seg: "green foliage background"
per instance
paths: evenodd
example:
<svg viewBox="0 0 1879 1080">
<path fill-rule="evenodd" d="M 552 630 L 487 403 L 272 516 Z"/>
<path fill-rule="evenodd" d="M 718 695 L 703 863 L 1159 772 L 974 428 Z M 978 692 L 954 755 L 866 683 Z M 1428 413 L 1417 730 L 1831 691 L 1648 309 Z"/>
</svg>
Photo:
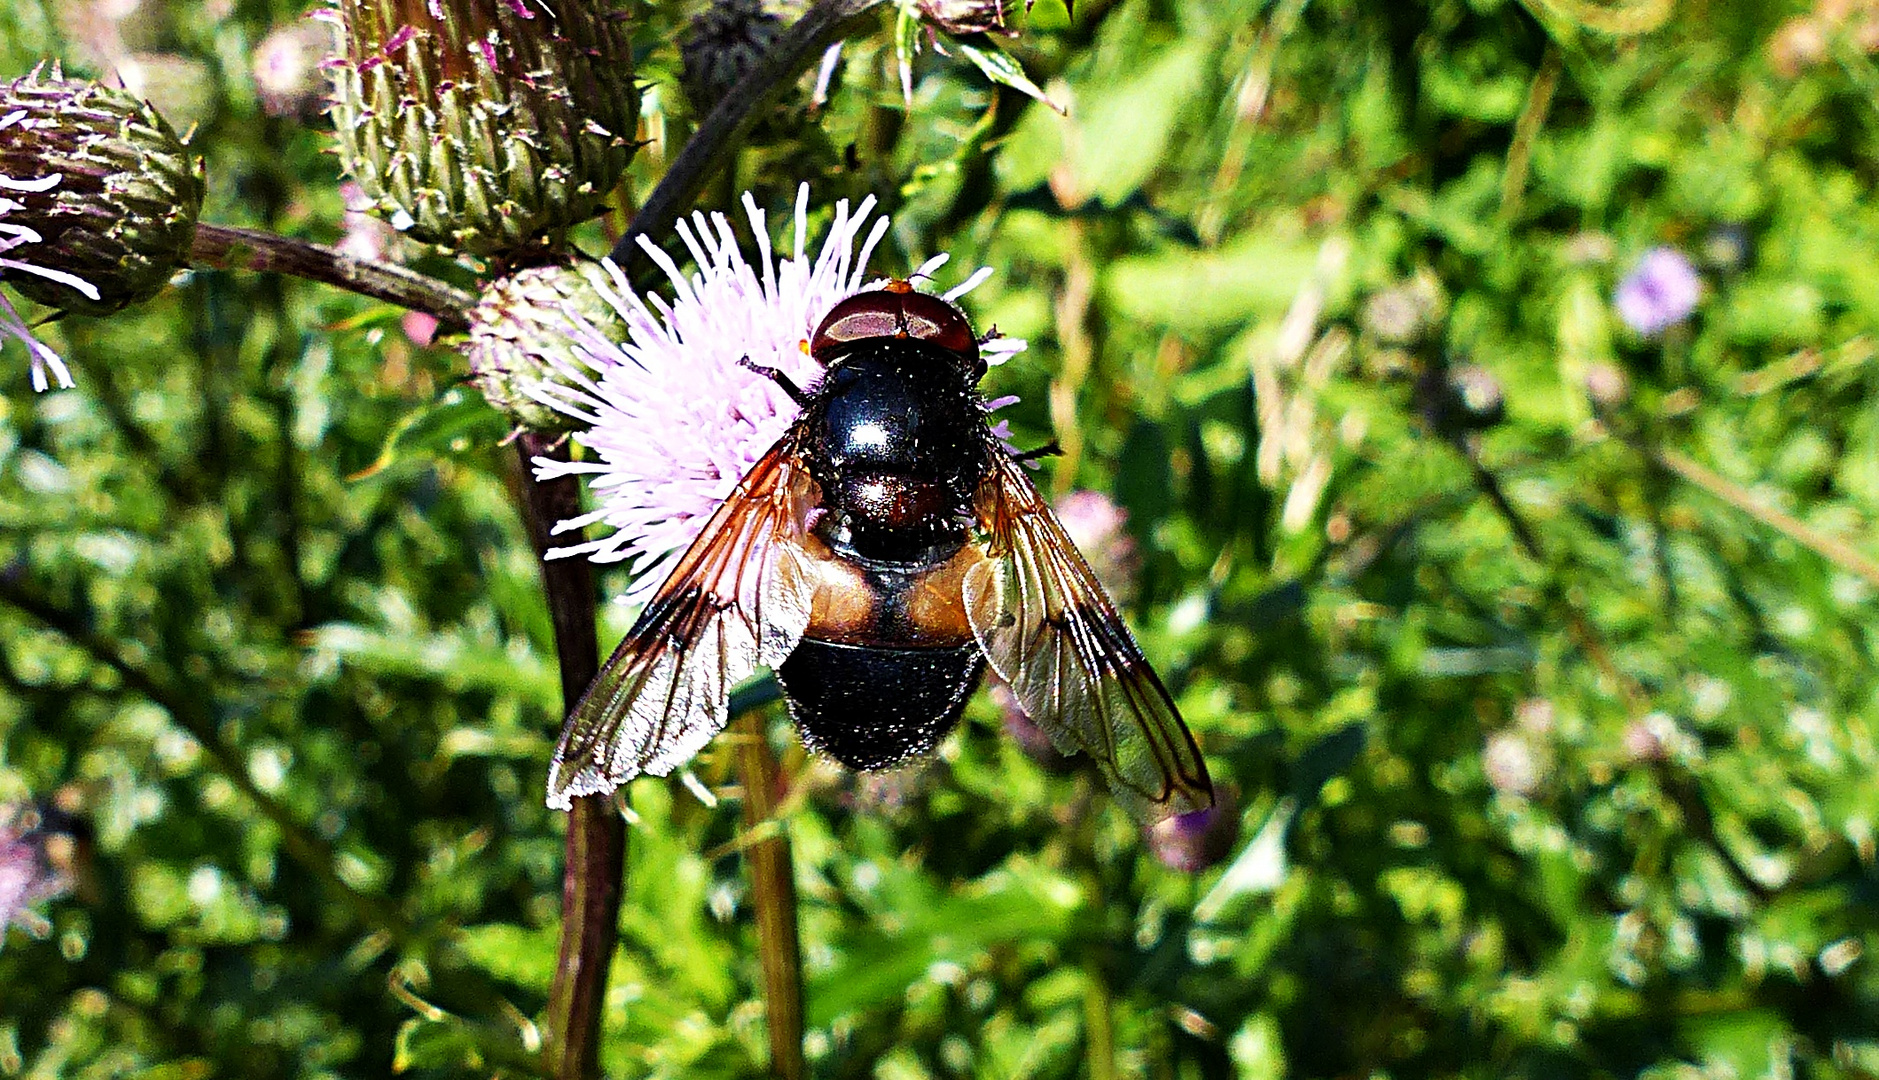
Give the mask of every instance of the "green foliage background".
<svg viewBox="0 0 1879 1080">
<path fill-rule="evenodd" d="M 926 774 L 870 791 L 788 755 L 815 1073 L 843 1077 L 1871 1077 L 1879 1074 L 1879 818 L 1873 522 L 1879 521 L 1879 71 L 1852 17 L 1756 0 L 1317 0 L 1084 0 L 1074 16 L 1043 0 L 1013 52 L 1072 112 L 1068 120 L 930 50 L 904 109 L 887 29 L 853 44 L 827 113 L 743 154 L 734 183 L 779 212 L 804 178 L 821 206 L 872 191 L 896 217 L 878 272 L 904 272 L 935 250 L 999 271 L 969 302 L 975 319 L 1032 342 L 985 387 L 1012 394 L 1019 443 L 1065 442 L 1047 482 L 1113 493 L 1145 560 L 1130 618 L 1245 815 L 1233 857 L 1197 877 L 1166 870 L 1088 777 L 1047 772 L 1015 749 L 985 699 Z M 515 501 L 516 457 L 448 349 L 414 347 L 390 310 L 293 280 L 197 271 L 158 301 L 113 318 L 48 327 L 80 386 L 35 397 L 16 348 L 0 369 L 0 802 L 69 793 L 96 829 L 95 858 L 44 941 L 11 930 L 0 953 L 0 1075 L 107 1077 L 515 1075 L 549 984 L 557 925 L 562 818 L 541 806 L 545 763 L 560 711 L 547 616 Z M 604 1060 L 614 1076 L 752 1077 L 764 1069 L 761 992 L 734 797 L 709 808 L 674 782 L 640 781 Z M 126 26 L 130 49 L 170 58 L 150 93 L 208 156 L 211 219 L 331 241 L 343 216 L 324 131 L 259 111 L 247 63 L 257 39 L 303 12 L 266 0 L 148 1 Z M 1622 328 L 1609 303 L 1617 279 L 1656 244 L 1689 252 L 1706 281 L 1696 316 L 1654 342 Z M 640 10 L 648 135 L 629 182 L 642 198 L 689 123 L 674 84 L 684 3 Z M 0 8 L 0 75 L 54 56 L 90 71 L 80 7 L 23 0 Z M 1428 389 L 1465 361 L 1499 381 L 1505 421 L 1452 440 Z M 1447 298 L 1431 342 L 1391 349 L 1363 313 L 1419 276 Z M 707 787 L 733 785 L 728 754 L 708 751 L 695 768 Z M 1595 408 L 1584 383 L 1622 372 L 1622 398 Z M 1796 51 L 1796 18 L 1816 18 L 1817 49 Z"/>
</svg>

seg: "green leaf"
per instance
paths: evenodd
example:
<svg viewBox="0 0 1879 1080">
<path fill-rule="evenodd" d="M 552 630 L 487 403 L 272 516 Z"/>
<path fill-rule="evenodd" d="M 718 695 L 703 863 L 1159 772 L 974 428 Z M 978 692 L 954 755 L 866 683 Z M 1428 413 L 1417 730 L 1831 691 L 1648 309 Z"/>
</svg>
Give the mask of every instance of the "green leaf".
<svg viewBox="0 0 1879 1080">
<path fill-rule="evenodd" d="M 1053 100 L 1025 74 L 1021 66 L 995 43 L 989 50 L 961 42 L 955 45 L 962 54 L 993 82 L 1016 89 L 1061 114 L 1067 115 L 1065 108 Z"/>
<path fill-rule="evenodd" d="M 453 386 L 442 391 L 432 402 L 405 415 L 388 433 L 377 457 L 371 464 L 347 477 L 351 481 L 367 480 L 407 457 L 435 457 L 461 453 L 473 447 L 486 446 L 504 439 L 511 432 L 508 422 L 468 386 Z"/>
<path fill-rule="evenodd" d="M 501 923 L 466 927 L 460 931 L 455 943 L 472 963 L 499 979 L 519 987 L 547 994 L 554 972 L 558 934 L 554 927 L 532 929 L 512 924 Z"/>
</svg>

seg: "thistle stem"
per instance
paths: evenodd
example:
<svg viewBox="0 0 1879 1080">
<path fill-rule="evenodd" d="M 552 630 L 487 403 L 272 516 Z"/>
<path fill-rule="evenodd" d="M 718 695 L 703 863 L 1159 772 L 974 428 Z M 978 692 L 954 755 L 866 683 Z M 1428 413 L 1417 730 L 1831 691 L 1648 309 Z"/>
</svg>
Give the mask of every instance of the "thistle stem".
<svg viewBox="0 0 1879 1080">
<path fill-rule="evenodd" d="M 887 0 L 818 0 L 776 42 L 715 107 L 686 142 L 664 176 L 611 250 L 611 257 L 640 285 L 639 275 L 630 269 L 640 255 L 639 238 L 662 238 L 670 234 L 679 217 L 689 209 L 729 150 L 739 144 L 759 117 L 761 108 L 772 102 L 785 87 L 817 61 L 827 48 L 847 35 L 858 20 Z"/>
<path fill-rule="evenodd" d="M 223 269 L 275 272 L 311 280 L 434 316 L 446 328 L 460 330 L 467 327 L 467 314 L 477 298 L 443 281 L 399 266 L 360 259 L 330 247 L 262 231 L 203 222 L 198 225 L 190 257 L 192 265 Z"/>
<path fill-rule="evenodd" d="M 800 1080 L 807 1075 L 803 1054 L 804 1020 L 801 954 L 797 917 L 797 898 L 788 836 L 780 831 L 749 846 L 746 851 L 759 936 L 759 952 L 764 978 L 772 1076 L 787 1080 Z M 778 765 L 768 745 L 757 712 L 745 712 L 737 721 L 740 771 L 744 790 L 743 816 L 746 829 L 755 829 L 775 816 Z"/>
<path fill-rule="evenodd" d="M 547 1015 L 546 1051 L 550 1074 L 558 1080 L 588 1080 L 599 1075 L 600 1025 L 609 968 L 617 937 L 626 852 L 624 823 L 606 796 L 576 798 L 568 818 L 564 868 L 562 933 Z M 541 566 L 554 632 L 565 707 L 571 711 L 598 671 L 595 582 L 591 564 L 581 559 L 543 560 Z M 527 522 L 538 556 L 548 550 L 552 524 L 579 514 L 579 487 L 572 478 L 540 482 L 533 477 L 532 459 L 538 456 L 566 459 L 566 447 L 549 436 L 526 432 L 518 442 L 523 468 L 523 488 Z"/>
</svg>

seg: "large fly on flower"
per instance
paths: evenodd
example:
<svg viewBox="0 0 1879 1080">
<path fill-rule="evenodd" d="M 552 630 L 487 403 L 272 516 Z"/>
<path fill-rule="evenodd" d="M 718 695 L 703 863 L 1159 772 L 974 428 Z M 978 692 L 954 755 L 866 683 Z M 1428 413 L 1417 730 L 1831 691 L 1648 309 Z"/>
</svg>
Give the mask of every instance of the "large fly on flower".
<svg viewBox="0 0 1879 1080">
<path fill-rule="evenodd" d="M 800 409 L 793 421 L 744 474 L 653 593 L 636 622 L 568 719 L 550 768 L 549 803 L 564 807 L 576 796 L 610 792 L 642 772 L 663 775 L 726 726 L 730 691 L 763 666 L 773 669 L 804 743 L 859 771 L 890 767 L 931 751 L 952 728 L 987 665 L 1009 683 L 1020 705 L 1064 753 L 1088 753 L 1121 803 L 1139 818 L 1154 819 L 1212 806 L 1212 789 L 1201 755 L 1164 687 L 1014 452 L 996 434 L 976 385 L 987 369 L 981 345 L 959 307 L 898 281 L 843 298 L 823 317 L 806 344 L 818 376 L 801 387 L 785 372 L 743 358 L 742 366 L 769 378 Z"/>
</svg>

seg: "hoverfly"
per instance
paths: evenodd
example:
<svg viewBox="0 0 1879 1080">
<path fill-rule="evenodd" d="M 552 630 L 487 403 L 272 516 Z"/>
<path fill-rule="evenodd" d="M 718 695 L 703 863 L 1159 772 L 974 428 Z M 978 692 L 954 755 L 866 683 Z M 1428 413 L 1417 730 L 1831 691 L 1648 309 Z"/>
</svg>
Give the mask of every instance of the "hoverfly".
<svg viewBox="0 0 1879 1080">
<path fill-rule="evenodd" d="M 611 792 L 641 772 L 665 776 L 727 725 L 729 692 L 760 667 L 772 668 L 804 743 L 859 771 L 886 768 L 930 751 L 953 728 L 988 663 L 1061 752 L 1090 754 L 1120 803 L 1143 820 L 1207 808 L 1214 796 L 1201 755 L 1169 696 L 1094 576 L 1018 460 L 992 432 L 977 384 L 987 368 L 965 314 L 952 304 L 898 281 L 839 301 L 814 332 L 807 348 L 826 374 L 806 391 L 773 370 L 746 365 L 774 379 L 802 407 L 799 418 L 715 511 L 571 713 L 552 759 L 548 802 L 565 808 L 575 796 Z"/>
</svg>

